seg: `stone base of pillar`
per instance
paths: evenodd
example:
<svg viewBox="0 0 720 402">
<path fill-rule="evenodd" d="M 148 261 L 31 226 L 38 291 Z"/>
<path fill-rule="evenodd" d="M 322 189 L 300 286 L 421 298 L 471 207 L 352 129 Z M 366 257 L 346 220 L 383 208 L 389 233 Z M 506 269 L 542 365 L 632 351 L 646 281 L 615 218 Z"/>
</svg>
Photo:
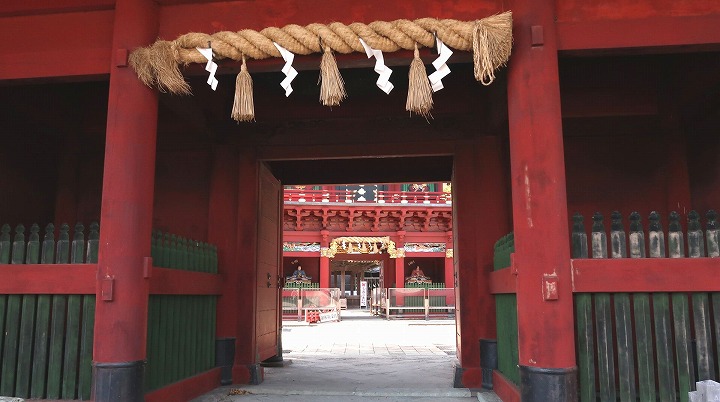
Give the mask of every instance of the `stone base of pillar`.
<svg viewBox="0 0 720 402">
<path fill-rule="evenodd" d="M 497 341 L 493 339 L 480 339 L 480 365 L 482 373 L 482 388 L 492 390 L 493 386 L 492 376 L 493 370 L 497 369 L 498 362 L 497 349 Z"/>
<path fill-rule="evenodd" d="M 454 388 L 464 388 L 463 381 L 462 382 L 463 375 L 465 370 L 458 364 L 456 364 L 454 368 L 454 372 L 453 385 Z"/>
<path fill-rule="evenodd" d="M 144 402 L 144 388 L 143 384 L 145 361 L 131 361 L 133 362 L 109 363 L 93 363 L 93 372 L 92 399 L 97 402 Z"/>
<path fill-rule="evenodd" d="M 216 340 L 216 366 L 221 368 L 221 374 L 220 381 L 221 385 L 229 385 L 233 383 L 232 376 L 232 372 L 235 354 L 235 338 L 221 338 Z"/>
<path fill-rule="evenodd" d="M 257 364 L 253 364 L 247 365 L 250 375 L 250 385 L 257 385 L 261 384 L 264 380 L 264 369 L 261 365 L 256 363 Z"/>
<path fill-rule="evenodd" d="M 567 402 L 573 402 L 578 400 L 577 388 L 578 390 L 577 368 L 539 368 L 520 365 L 521 399 L 524 402 L 542 402 L 546 401 Z"/>
</svg>

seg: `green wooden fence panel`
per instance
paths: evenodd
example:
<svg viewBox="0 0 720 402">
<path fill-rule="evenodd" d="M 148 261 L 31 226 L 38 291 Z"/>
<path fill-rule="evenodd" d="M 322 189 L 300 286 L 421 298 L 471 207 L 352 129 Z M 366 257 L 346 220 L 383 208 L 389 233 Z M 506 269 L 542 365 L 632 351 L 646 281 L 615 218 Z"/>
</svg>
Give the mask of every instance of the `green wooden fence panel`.
<svg viewBox="0 0 720 402">
<path fill-rule="evenodd" d="M 598 390 L 600 393 L 600 400 L 604 402 L 609 401 L 616 401 L 617 397 L 616 393 L 615 376 L 613 329 L 612 324 L 610 300 L 610 295 L 606 293 L 597 293 L 594 297 L 596 324 L 597 347 L 598 357 L 598 379 L 599 383 Z"/>
<path fill-rule="evenodd" d="M 650 295 L 646 293 L 637 293 L 633 295 L 633 304 L 635 321 L 636 339 L 636 348 L 638 367 L 638 395 L 641 400 L 646 401 L 655 401 L 657 397 L 656 390 L 654 354 L 654 349 L 652 331 L 652 316 L 650 306 Z"/>
<path fill-rule="evenodd" d="M 147 369 L 145 373 L 145 379 L 146 389 L 155 389 L 157 382 L 158 384 L 157 375 L 158 371 L 155 368 L 159 361 L 159 346 L 160 306 L 155 295 L 150 295 L 148 307 L 148 331 L 147 340 L 148 344 L 147 351 Z M 155 254 L 154 261 L 159 261 L 155 260 L 157 254 Z"/>
<path fill-rule="evenodd" d="M 594 338 L 593 307 L 592 294 L 576 294 L 574 299 L 576 312 L 576 323 L 578 342 L 578 362 L 580 393 L 579 397 L 581 402 L 594 402 L 596 399 L 595 382 Z"/>
<path fill-rule="evenodd" d="M 676 293 L 672 295 L 673 324 L 675 339 L 675 347 L 677 366 L 678 391 L 681 402 L 687 402 L 689 397 L 688 393 L 694 389 L 695 381 L 691 330 L 688 295 L 684 293 Z"/>
<path fill-rule="evenodd" d="M 181 378 L 181 360 L 182 356 L 185 352 L 181 346 L 183 336 L 185 332 L 184 327 L 185 318 L 183 316 L 184 310 L 181 304 L 182 296 L 171 295 L 172 307 L 174 311 L 171 336 L 173 348 L 172 350 L 171 357 L 172 379 L 175 380 Z M 180 253 L 176 242 L 175 256 L 176 266 L 180 266 Z"/>
<path fill-rule="evenodd" d="M 670 316 L 670 310 L 669 295 L 665 293 L 657 293 L 653 295 L 653 302 L 654 322 L 656 345 L 656 354 L 658 382 L 658 396 L 661 401 L 676 401 L 675 373 L 675 368 L 672 344 L 672 324 Z"/>
<path fill-rule="evenodd" d="M 52 316 L 50 334 L 50 339 L 48 369 L 47 394 L 47 399 L 61 399 L 61 394 L 63 355 L 63 351 L 65 340 L 65 327 L 68 296 L 64 295 L 54 295 L 52 298 Z"/>
<path fill-rule="evenodd" d="M 515 294 L 501 294 L 496 296 L 497 337 L 498 359 L 498 368 L 501 373 L 512 382 L 516 384 L 520 383 L 518 363 L 518 343 L 517 320 L 517 303 Z"/>
<path fill-rule="evenodd" d="M 48 364 L 48 358 L 50 331 L 50 314 L 52 299 L 50 295 L 39 295 L 37 303 L 36 324 L 35 331 L 33 365 L 32 370 L 32 380 L 30 394 L 30 398 L 40 399 L 45 397 L 46 379 Z"/>
<path fill-rule="evenodd" d="M 6 335 L 6 328 L 5 324 L 6 310 L 8 306 L 8 295 L 0 295 L 0 358 L 3 358 L 4 354 L 4 347 Z M 3 364 L 0 361 L 0 395 L 3 395 L 2 389 Z"/>
<path fill-rule="evenodd" d="M 713 316 L 715 338 L 718 343 L 715 348 L 716 352 L 716 361 L 720 361 L 720 292 L 716 292 L 711 294 L 712 303 L 713 307 Z"/>
<path fill-rule="evenodd" d="M 0 228 L 0 264 L 8 264 L 10 261 L 11 246 L 10 237 L 10 233 L 11 227 L 7 224 L 3 224 Z"/>
<path fill-rule="evenodd" d="M 98 263 L 99 241 L 99 224 L 96 222 L 92 222 L 90 226 L 90 231 L 88 235 L 87 248 L 86 263 Z"/>
<path fill-rule="evenodd" d="M 208 320 L 205 341 L 206 348 L 205 359 L 205 365 L 204 370 L 208 370 L 215 366 L 215 346 L 216 332 L 217 318 L 216 314 L 217 308 L 217 297 L 207 297 L 207 305 L 206 316 Z M 217 249 L 215 246 L 214 250 L 215 262 L 214 273 L 217 273 Z"/>
<path fill-rule="evenodd" d="M 50 222 L 45 229 L 46 233 L 45 233 L 41 248 L 41 264 L 54 264 L 55 247 L 54 230 L 54 225 Z"/>
<path fill-rule="evenodd" d="M 20 224 L 16 226 L 16 233 L 13 240 L 12 247 L 11 264 L 23 264 L 25 261 L 25 239 L 24 232 L 25 230 L 24 225 Z"/>
<path fill-rule="evenodd" d="M 0 395 L 14 395 L 16 378 L 16 373 L 18 353 L 18 342 L 20 326 L 20 319 L 22 304 L 22 295 L 9 295 L 8 298 L 6 312 L 5 335 L 3 351 L 2 370 L 0 373 Z"/>
<path fill-rule="evenodd" d="M 712 321 L 710 313 L 710 301 L 707 293 L 692 293 L 692 304 L 693 316 L 696 344 L 696 357 L 697 361 L 698 381 L 716 379 L 715 362 L 713 356 L 712 329 Z"/>
<path fill-rule="evenodd" d="M 83 312 L 80 345 L 79 364 L 78 391 L 78 398 L 82 400 L 89 400 L 91 395 L 92 377 L 92 359 L 94 335 L 94 327 L 96 303 L 96 299 L 95 295 L 83 295 Z"/>
<path fill-rule="evenodd" d="M 635 355 L 632 325 L 632 307 L 629 294 L 625 293 L 619 293 L 614 295 L 614 304 L 616 339 L 617 343 L 619 395 L 622 402 L 637 401 L 637 396 L 635 381 L 635 372 L 634 355 Z"/>
<path fill-rule="evenodd" d="M 65 264 L 69 263 L 70 259 L 70 251 L 69 228 L 69 224 L 63 223 L 60 228 L 58 239 L 56 245 L 56 264 Z"/>
<path fill-rule="evenodd" d="M 16 380 L 14 396 L 22 398 L 28 398 L 30 393 L 30 378 L 32 365 L 33 339 L 33 332 L 35 324 L 35 312 L 37 301 L 37 296 L 33 295 L 23 295 L 22 306 L 20 321 L 20 326 L 18 342 Z"/>
<path fill-rule="evenodd" d="M 63 361 L 62 384 L 62 389 L 61 394 L 63 399 L 74 399 L 76 395 L 76 391 L 78 378 L 78 368 L 79 366 L 78 357 L 80 338 L 81 315 L 82 305 L 82 296 L 78 295 L 69 295 L 67 305 L 67 317 Z"/>
<path fill-rule="evenodd" d="M 149 303 L 147 356 L 146 391 L 150 391 L 214 368 L 216 296 L 194 295 L 151 295 Z"/>
</svg>

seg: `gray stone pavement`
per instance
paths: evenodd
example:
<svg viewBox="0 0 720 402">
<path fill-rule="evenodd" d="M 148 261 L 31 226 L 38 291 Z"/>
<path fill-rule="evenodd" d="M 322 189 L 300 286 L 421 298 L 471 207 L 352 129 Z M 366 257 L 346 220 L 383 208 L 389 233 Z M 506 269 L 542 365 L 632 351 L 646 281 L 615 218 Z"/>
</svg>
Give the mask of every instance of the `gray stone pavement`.
<svg viewBox="0 0 720 402">
<path fill-rule="evenodd" d="M 457 362 L 455 344 L 455 324 L 453 319 L 429 320 L 386 320 L 371 316 L 367 311 L 347 310 L 342 312 L 342 321 L 311 324 L 293 321 L 284 321 L 283 328 L 284 367 L 266 367 L 264 381 L 259 385 L 236 385 L 219 388 L 193 401 L 195 402 L 264 401 L 416 401 L 469 401 L 481 399 L 476 393 L 466 388 L 453 388 L 454 373 Z"/>
</svg>

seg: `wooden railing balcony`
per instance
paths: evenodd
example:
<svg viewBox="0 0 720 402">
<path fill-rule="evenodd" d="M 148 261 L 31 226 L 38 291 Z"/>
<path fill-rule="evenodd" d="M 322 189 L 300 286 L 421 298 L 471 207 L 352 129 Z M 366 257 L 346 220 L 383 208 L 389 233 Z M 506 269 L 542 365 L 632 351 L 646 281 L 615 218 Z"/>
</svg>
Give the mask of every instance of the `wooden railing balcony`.
<svg viewBox="0 0 720 402">
<path fill-rule="evenodd" d="M 312 190 L 284 189 L 284 202 L 291 204 L 314 203 L 379 205 L 386 204 L 414 204 L 437 205 L 447 206 L 452 204 L 452 197 L 451 193 L 441 192 L 420 192 L 398 191 L 378 191 L 376 196 L 369 194 L 360 201 L 353 191 L 345 190 Z"/>
</svg>

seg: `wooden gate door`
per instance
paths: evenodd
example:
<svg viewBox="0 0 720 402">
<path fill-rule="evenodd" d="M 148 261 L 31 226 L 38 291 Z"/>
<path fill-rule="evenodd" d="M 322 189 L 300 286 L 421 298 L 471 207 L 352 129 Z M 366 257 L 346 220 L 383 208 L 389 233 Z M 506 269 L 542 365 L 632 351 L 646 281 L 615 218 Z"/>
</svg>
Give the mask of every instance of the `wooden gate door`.
<svg viewBox="0 0 720 402">
<path fill-rule="evenodd" d="M 282 210 L 282 189 L 280 183 L 262 162 L 259 169 L 258 213 L 257 254 L 256 279 L 257 283 L 256 320 L 255 327 L 256 335 L 257 355 L 261 361 L 274 357 L 283 358 L 279 340 L 281 324 L 280 296 L 282 249 L 282 234 L 281 230 Z"/>
</svg>

